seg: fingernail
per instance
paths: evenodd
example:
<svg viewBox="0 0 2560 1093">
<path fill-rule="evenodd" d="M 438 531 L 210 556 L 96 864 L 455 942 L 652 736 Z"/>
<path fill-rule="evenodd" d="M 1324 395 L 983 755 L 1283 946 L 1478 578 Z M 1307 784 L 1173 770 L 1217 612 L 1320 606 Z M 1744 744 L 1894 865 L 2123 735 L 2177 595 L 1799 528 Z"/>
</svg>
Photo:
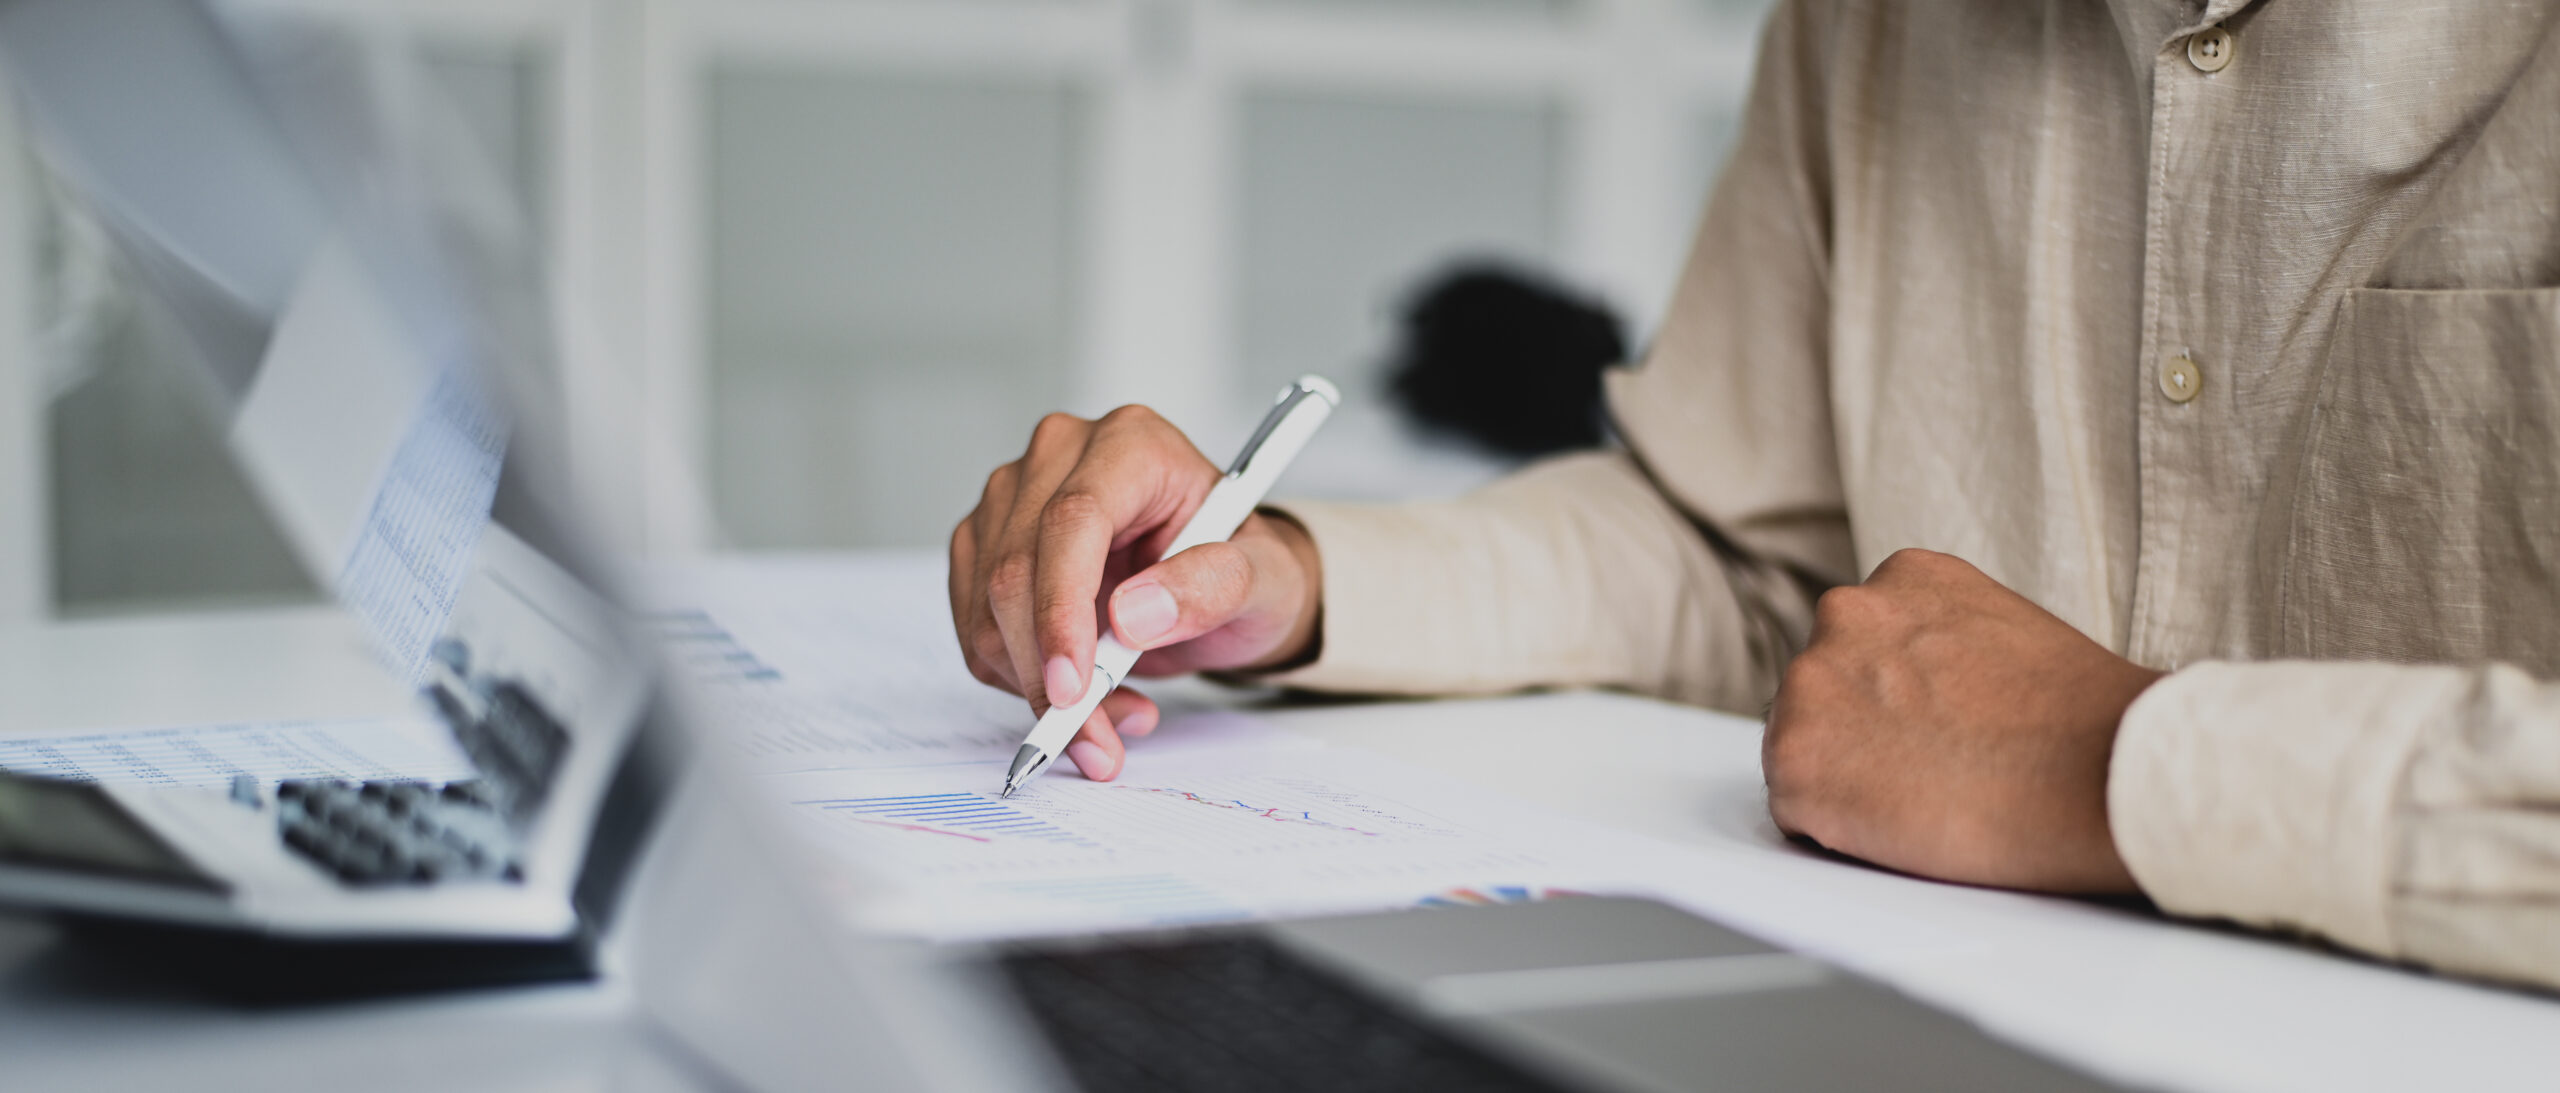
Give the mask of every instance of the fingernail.
<svg viewBox="0 0 2560 1093">
<path fill-rule="evenodd" d="M 1080 741 L 1072 742 L 1066 749 L 1066 755 L 1087 779 L 1095 781 L 1108 780 L 1116 772 L 1108 754 L 1092 741 Z"/>
<path fill-rule="evenodd" d="M 1143 646 L 1170 632 L 1178 621 L 1179 608 L 1173 596 L 1160 584 L 1150 581 L 1123 586 L 1115 595 L 1115 626 L 1126 643 Z"/>
<path fill-rule="evenodd" d="M 1044 667 L 1044 686 L 1051 705 L 1072 705 L 1083 697 L 1085 685 L 1072 661 L 1063 655 L 1050 658 Z"/>
</svg>

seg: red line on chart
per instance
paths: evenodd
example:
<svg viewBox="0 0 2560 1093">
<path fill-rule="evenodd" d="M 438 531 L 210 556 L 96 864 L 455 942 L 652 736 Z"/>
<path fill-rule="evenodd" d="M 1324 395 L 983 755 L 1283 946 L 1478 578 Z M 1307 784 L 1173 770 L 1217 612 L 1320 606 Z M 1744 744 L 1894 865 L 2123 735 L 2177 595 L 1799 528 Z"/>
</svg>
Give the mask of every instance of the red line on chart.
<svg viewBox="0 0 2560 1093">
<path fill-rule="evenodd" d="M 1117 789 L 1160 795 L 1216 808 L 1239 812 L 1278 822 L 1311 826 L 1363 836 L 1375 836 L 1379 833 L 1317 819 L 1305 811 L 1292 812 L 1278 808 L 1257 808 L 1237 799 L 1212 799 L 1187 791 L 1164 788 L 1121 785 Z"/>
<path fill-rule="evenodd" d="M 875 825 L 901 830 L 952 836 L 982 843 L 992 843 L 990 838 L 923 825 L 903 823 L 854 817 L 849 817 L 860 823 Z"/>
</svg>

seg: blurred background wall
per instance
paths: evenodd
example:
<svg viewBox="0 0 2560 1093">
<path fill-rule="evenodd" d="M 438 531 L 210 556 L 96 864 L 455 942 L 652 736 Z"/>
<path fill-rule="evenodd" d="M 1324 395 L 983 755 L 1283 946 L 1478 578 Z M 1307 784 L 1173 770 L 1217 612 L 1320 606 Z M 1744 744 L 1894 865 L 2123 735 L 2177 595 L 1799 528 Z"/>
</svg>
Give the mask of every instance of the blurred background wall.
<svg viewBox="0 0 2560 1093">
<path fill-rule="evenodd" d="M 222 6 L 242 19 L 327 21 L 417 56 L 531 215 L 551 272 L 572 457 L 618 539 L 658 553 L 936 546 L 1044 410 L 1154 404 L 1221 460 L 1287 377 L 1318 370 L 1345 384 L 1353 402 L 1282 488 L 1298 494 L 1383 498 L 1455 494 L 1501 471 L 1500 463 L 1416 438 L 1381 405 L 1377 373 L 1403 293 L 1455 260 L 1491 258 L 1552 275 L 1611 303 L 1645 344 L 1731 139 L 1765 0 L 235 0 Z M 304 599 L 313 594 L 227 460 L 165 320 L 123 285 L 116 260 L 11 133 L 0 184 L 0 339 L 19 346 L 0 394 L 0 617 Z"/>
</svg>

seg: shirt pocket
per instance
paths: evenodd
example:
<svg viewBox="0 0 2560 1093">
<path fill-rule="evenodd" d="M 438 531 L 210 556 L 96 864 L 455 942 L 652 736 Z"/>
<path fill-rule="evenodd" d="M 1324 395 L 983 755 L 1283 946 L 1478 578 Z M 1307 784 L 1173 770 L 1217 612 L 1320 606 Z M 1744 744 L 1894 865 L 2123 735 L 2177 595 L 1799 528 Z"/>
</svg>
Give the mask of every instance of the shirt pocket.
<svg viewBox="0 0 2560 1093">
<path fill-rule="evenodd" d="M 2437 662 L 2507 661 L 2547 674 L 2560 666 L 2560 289 L 2446 291 L 2357 289 L 2345 301 L 2308 425 L 2293 497 L 2276 607 L 2279 654 Z"/>
</svg>

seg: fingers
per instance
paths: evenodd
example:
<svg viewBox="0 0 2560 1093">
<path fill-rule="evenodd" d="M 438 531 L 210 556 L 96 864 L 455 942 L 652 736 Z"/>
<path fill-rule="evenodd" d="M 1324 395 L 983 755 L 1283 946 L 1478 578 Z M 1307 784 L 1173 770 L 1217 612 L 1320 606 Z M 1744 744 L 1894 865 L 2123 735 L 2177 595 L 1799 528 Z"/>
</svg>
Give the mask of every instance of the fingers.
<svg viewBox="0 0 2560 1093">
<path fill-rule="evenodd" d="M 1144 694 L 1125 687 L 1115 691 L 1104 699 L 1100 709 L 1107 715 L 1116 732 L 1124 738 L 1145 736 L 1153 732 L 1160 721 L 1161 709 Z"/>
<path fill-rule="evenodd" d="M 1007 658 L 1035 710 L 1051 703 L 1071 703 L 1082 695 L 1083 668 L 1074 664 L 1045 667 L 1034 622 L 1040 565 L 1038 547 L 1044 515 L 1055 492 L 1085 458 L 1096 424 L 1055 412 L 1041 419 L 1023 461 L 1022 480 L 1000 527 L 1001 542 L 988 574 L 989 606 L 1007 650 Z"/>
<path fill-rule="evenodd" d="M 1066 756 L 1087 779 L 1094 781 L 1110 781 L 1119 774 L 1125 755 L 1124 744 L 1105 711 L 1097 708 L 1065 750 Z"/>
<path fill-rule="evenodd" d="M 1113 552 L 1152 531 L 1164 531 L 1193 509 L 1215 479 L 1215 472 L 1167 422 L 1140 407 L 1117 410 L 1097 423 L 1082 459 L 1046 501 L 1039 516 L 1034 625 L 1045 671 L 1056 676 L 1055 683 L 1080 693 L 1087 684 L 1098 631 L 1096 605 Z"/>
<path fill-rule="evenodd" d="M 971 522 L 965 518 L 954 531 L 949 547 L 948 591 L 955 632 L 959 637 L 964 663 L 973 677 L 991 687 L 1008 688 L 1007 680 L 976 650 L 975 630 L 982 607 L 978 594 L 975 536 Z"/>
<path fill-rule="evenodd" d="M 1024 456 L 991 474 L 978 506 L 953 532 L 950 545 L 952 612 L 964 654 L 974 677 L 1023 695 L 1035 710 L 1075 700 L 1088 689 L 1099 625 L 1097 603 L 1108 584 L 1151 548 L 1159 550 L 1217 480 L 1217 470 L 1170 424 L 1142 407 L 1123 407 L 1095 422 L 1055 413 L 1041 421 Z"/>
<path fill-rule="evenodd" d="M 997 541 L 1002 516 L 1011 510 L 1019 481 L 1019 464 L 1009 462 L 990 473 L 978 505 L 954 530 L 951 546 L 950 592 L 957 635 L 970 673 L 986 685 L 1020 693 L 1021 689 L 988 605 L 989 569 L 992 557 L 989 546 Z"/>
<path fill-rule="evenodd" d="M 1061 702 L 1079 699 L 1088 685 L 1097 634 L 1095 604 L 1116 532 L 1132 516 L 1128 483 L 1110 480 L 1082 485 L 1072 480 L 1046 504 L 1039 525 L 1032 625 L 1048 688 Z"/>
<path fill-rule="evenodd" d="M 1247 608 L 1254 590 L 1254 570 L 1243 550 L 1231 543 L 1206 543 L 1182 552 L 1132 576 L 1115 590 L 1110 601 L 1114 630 L 1125 643 L 1141 650 L 1181 642 L 1218 629 Z"/>
</svg>

